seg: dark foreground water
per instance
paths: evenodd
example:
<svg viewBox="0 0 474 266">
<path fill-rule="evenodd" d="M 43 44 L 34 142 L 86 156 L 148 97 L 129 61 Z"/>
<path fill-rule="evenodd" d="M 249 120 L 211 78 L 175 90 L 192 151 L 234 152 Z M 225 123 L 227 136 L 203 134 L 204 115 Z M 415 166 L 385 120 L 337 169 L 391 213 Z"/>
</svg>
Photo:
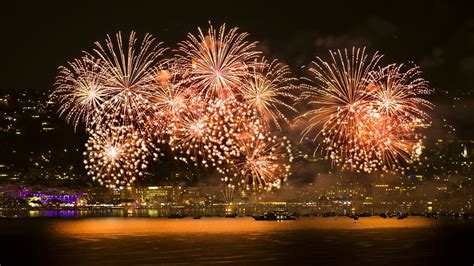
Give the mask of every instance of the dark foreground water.
<svg viewBox="0 0 474 266">
<path fill-rule="evenodd" d="M 0 265 L 26 265 L 30 264 L 67 265 L 89 265 L 94 264 L 109 265 L 164 264 L 198 263 L 205 264 L 221 263 L 244 264 L 257 264 L 354 265 L 474 265 L 474 230 L 473 221 L 459 220 L 448 218 L 435 220 L 422 217 L 410 217 L 404 220 L 384 219 L 378 217 L 362 218 L 356 222 L 347 218 L 305 218 L 295 221 L 278 222 L 266 221 L 255 221 L 251 218 L 204 218 L 200 220 L 190 219 L 124 218 L 98 218 L 64 219 L 58 218 L 0 219 Z"/>
</svg>

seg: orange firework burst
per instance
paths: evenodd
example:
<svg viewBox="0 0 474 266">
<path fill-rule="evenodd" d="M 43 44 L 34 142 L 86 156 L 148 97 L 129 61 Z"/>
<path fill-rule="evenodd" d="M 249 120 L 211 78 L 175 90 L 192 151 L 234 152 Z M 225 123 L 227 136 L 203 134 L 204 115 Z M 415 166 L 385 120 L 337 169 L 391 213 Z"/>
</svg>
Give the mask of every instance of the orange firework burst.
<svg viewBox="0 0 474 266">
<path fill-rule="evenodd" d="M 98 80 L 107 90 L 106 101 L 102 104 L 102 108 L 108 116 L 121 121 L 123 125 L 133 125 L 146 130 L 150 115 L 154 112 L 153 106 L 150 102 L 150 98 L 154 96 L 155 88 L 155 71 L 166 61 L 161 59 L 162 54 L 166 49 L 160 47 L 162 43 L 158 43 L 151 35 L 147 34 L 138 46 L 135 32 L 132 32 L 125 46 L 120 32 L 116 34 L 115 42 L 109 35 L 105 42 L 105 48 L 101 43 L 96 42 L 96 48 L 93 53 L 88 53 L 88 58 L 96 58 L 99 62 L 96 66 L 99 70 Z M 95 123 L 100 125 L 108 122 L 102 117 L 96 117 Z"/>
<path fill-rule="evenodd" d="M 401 66 L 391 65 L 376 72 L 375 68 L 381 57 L 377 53 L 369 59 L 364 49 L 353 49 L 351 53 L 344 51 L 331 52 L 332 62 L 328 63 L 319 58 L 310 70 L 316 80 L 316 86 L 304 85 L 305 92 L 302 93 L 300 100 L 306 102 L 314 108 L 299 116 L 297 120 L 306 122 L 306 126 L 302 132 L 302 139 L 309 138 L 316 140 L 320 140 L 322 149 L 335 164 L 355 170 L 369 172 L 379 169 L 387 170 L 396 168 L 400 161 L 408 162 L 419 153 L 421 144 L 421 137 L 415 129 L 426 123 L 428 116 L 421 108 L 431 105 L 418 95 L 429 93 L 426 81 L 419 77 L 418 68 L 413 68 L 405 72 L 401 72 Z"/>
<path fill-rule="evenodd" d="M 143 174 L 148 164 L 147 159 L 152 154 L 155 158 L 159 155 L 151 152 L 148 146 L 147 139 L 131 126 L 113 126 L 109 128 L 98 129 L 91 133 L 90 137 L 86 145 L 86 150 L 84 154 L 86 158 L 84 161 L 88 175 L 101 184 L 113 188 L 123 188 L 132 184 L 136 179 Z"/>
<path fill-rule="evenodd" d="M 315 108 L 308 111 L 296 118 L 305 121 L 306 125 L 302 132 L 302 138 L 311 138 L 315 140 L 321 140 L 329 157 L 338 164 L 357 156 L 360 148 L 356 142 L 355 133 L 363 115 L 361 111 L 366 101 L 370 96 L 367 92 L 369 74 L 373 69 L 382 56 L 375 54 L 369 61 L 364 49 L 353 49 L 351 53 L 344 51 L 331 52 L 332 63 L 328 63 L 318 57 L 310 70 L 317 82 L 316 86 L 306 84 L 302 86 L 304 91 L 300 96 L 300 100 Z"/>
<path fill-rule="evenodd" d="M 215 158 L 220 156 L 220 150 L 211 140 L 212 129 L 210 123 L 210 117 L 202 104 L 196 104 L 194 109 L 181 113 L 173 119 L 169 129 L 170 141 L 169 141 L 172 151 L 176 151 L 180 155 L 176 158 L 188 163 L 188 158 L 195 166 L 202 165 L 207 168 L 211 164 L 215 162 Z"/>
<path fill-rule="evenodd" d="M 233 97 L 243 84 L 245 79 L 249 76 L 248 66 L 259 53 L 254 50 L 256 43 L 247 41 L 248 33 L 237 33 L 238 28 L 233 28 L 226 32 L 225 24 L 220 27 L 218 31 L 210 25 L 206 35 L 200 28 L 198 28 L 199 34 L 195 36 L 189 33 L 187 41 L 179 43 L 179 52 L 177 55 L 177 61 L 187 72 L 188 81 L 197 89 L 202 97 L 208 99 Z"/>
<path fill-rule="evenodd" d="M 189 88 L 184 84 L 177 67 L 178 66 L 172 65 L 167 68 L 158 70 L 156 73 L 153 94 L 150 98 L 150 102 L 155 106 L 157 111 L 166 115 L 173 117 L 186 109 L 190 94 Z"/>
<path fill-rule="evenodd" d="M 370 73 L 370 83 L 368 88 L 372 98 L 373 108 L 385 116 L 395 116 L 409 120 L 425 120 L 430 118 L 421 107 L 432 107 L 431 103 L 419 97 L 425 95 L 432 93 L 428 86 L 428 82 L 424 79 L 420 77 L 421 72 L 417 66 L 413 67 L 404 72 L 403 69 L 404 65 L 391 64 Z"/>
<path fill-rule="evenodd" d="M 368 111 L 364 119 L 364 124 L 356 131 L 356 137 L 360 143 L 364 143 L 364 149 L 361 149 L 362 153 L 358 161 L 354 160 L 354 165 L 358 165 L 360 170 L 367 172 L 371 172 L 377 169 L 388 171 L 397 169 L 401 163 L 410 163 L 417 159 L 421 152 L 422 144 L 422 138 L 416 129 L 418 123 L 407 124 L 407 122 L 397 117 L 380 115 L 378 111 Z"/>
<path fill-rule="evenodd" d="M 429 117 L 423 108 L 432 108 L 432 104 L 424 99 L 420 98 L 420 95 L 428 95 L 431 91 L 427 86 L 427 81 L 420 77 L 421 72 L 418 67 L 409 68 L 407 71 L 403 71 L 403 65 L 397 65 L 393 64 L 370 73 L 370 78 L 369 91 L 371 95 L 371 101 L 367 103 L 364 117 L 365 125 L 365 130 L 360 130 L 366 134 L 370 134 L 370 138 L 372 142 L 373 150 L 377 151 L 376 155 L 373 161 L 378 163 L 381 168 L 385 170 L 390 169 L 395 170 L 401 162 L 411 162 L 418 159 L 422 148 L 422 136 L 417 129 L 426 127 L 429 123 Z"/>
</svg>

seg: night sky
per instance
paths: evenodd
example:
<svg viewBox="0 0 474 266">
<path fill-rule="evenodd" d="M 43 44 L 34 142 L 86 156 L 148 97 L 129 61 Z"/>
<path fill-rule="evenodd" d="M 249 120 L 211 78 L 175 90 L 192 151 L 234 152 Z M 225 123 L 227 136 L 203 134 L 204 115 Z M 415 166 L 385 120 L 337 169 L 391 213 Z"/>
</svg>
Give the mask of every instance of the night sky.
<svg viewBox="0 0 474 266">
<path fill-rule="evenodd" d="M 278 58 L 289 64 L 295 73 L 300 67 L 307 64 L 317 55 L 326 55 L 328 49 L 345 48 L 355 46 L 367 46 L 371 52 L 378 50 L 385 55 L 385 63 L 413 61 L 420 65 L 434 88 L 461 91 L 472 87 L 474 76 L 474 21 L 469 6 L 448 1 L 396 1 L 390 4 L 377 2 L 351 1 L 289 1 L 285 4 L 253 1 L 54 1 L 16 1 L 9 5 L 2 4 L 2 83 L 0 89 L 15 88 L 51 89 L 58 66 L 81 55 L 82 50 L 91 50 L 94 41 L 105 39 L 106 34 L 112 34 L 120 30 L 127 33 L 134 29 L 142 36 L 149 31 L 168 47 L 175 48 L 177 42 L 183 40 L 188 32 L 195 32 L 198 26 L 206 27 L 211 20 L 215 26 L 225 22 L 230 26 L 236 26 L 250 33 L 252 40 L 260 41 L 260 47 L 268 56 Z"/>
<path fill-rule="evenodd" d="M 1 27 L 2 79 L 0 90 L 17 89 L 52 90 L 58 66 L 64 65 L 69 61 L 82 56 L 82 51 L 92 51 L 94 41 L 103 41 L 107 34 L 113 34 L 120 30 L 127 35 L 134 29 L 142 38 L 145 33 L 151 33 L 168 47 L 176 49 L 177 42 L 184 40 L 188 32 L 196 33 L 198 25 L 206 29 L 210 20 L 215 27 L 223 23 L 250 33 L 250 40 L 259 42 L 259 48 L 267 57 L 276 58 L 288 64 L 297 78 L 306 75 L 305 67 L 317 56 L 326 57 L 329 49 L 367 47 L 370 53 L 378 51 L 385 55 L 382 64 L 413 62 L 420 66 L 435 92 L 429 99 L 437 106 L 431 113 L 435 125 L 428 133 L 442 136 L 446 133 L 436 125 L 444 118 L 456 126 L 458 139 L 472 139 L 472 121 L 470 112 L 474 106 L 473 94 L 467 95 L 474 87 L 474 19 L 472 10 L 467 5 L 450 1 L 395 1 L 391 3 L 352 1 L 290 1 L 286 3 L 263 1 L 256 3 L 252 1 L 143 1 L 20 1 L 2 5 Z M 453 97 L 461 97 L 453 109 Z"/>
</svg>

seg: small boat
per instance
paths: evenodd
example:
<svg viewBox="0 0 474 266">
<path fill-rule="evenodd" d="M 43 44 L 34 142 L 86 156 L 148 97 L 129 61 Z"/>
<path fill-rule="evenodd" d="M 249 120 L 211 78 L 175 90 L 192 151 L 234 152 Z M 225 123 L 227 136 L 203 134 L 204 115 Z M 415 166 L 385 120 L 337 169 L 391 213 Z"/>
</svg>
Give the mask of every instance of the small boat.
<svg viewBox="0 0 474 266">
<path fill-rule="evenodd" d="M 382 213 L 381 212 L 380 217 L 386 219 L 387 218 L 387 214 L 386 213 Z"/>
<path fill-rule="evenodd" d="M 293 220 L 297 220 L 296 216 L 295 216 L 287 211 L 283 210 L 279 210 L 279 211 L 272 212 L 268 212 L 262 215 L 257 215 L 251 216 L 257 221 L 274 221 Z"/>
<path fill-rule="evenodd" d="M 408 214 L 404 214 L 400 213 L 397 218 L 398 219 L 403 219 L 408 217 Z"/>
<path fill-rule="evenodd" d="M 200 219 L 203 217 L 200 215 L 195 215 L 197 216 L 193 216 L 193 219 Z"/>
<path fill-rule="evenodd" d="M 172 214 L 168 215 L 168 218 L 184 218 L 185 216 L 181 214 Z"/>
</svg>

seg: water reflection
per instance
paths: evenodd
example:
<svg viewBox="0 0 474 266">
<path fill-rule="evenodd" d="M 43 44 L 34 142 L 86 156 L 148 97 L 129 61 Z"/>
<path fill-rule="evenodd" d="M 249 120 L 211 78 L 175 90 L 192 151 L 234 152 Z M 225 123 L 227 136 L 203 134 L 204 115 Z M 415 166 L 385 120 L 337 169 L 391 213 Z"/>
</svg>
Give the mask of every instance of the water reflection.
<svg viewBox="0 0 474 266">
<path fill-rule="evenodd" d="M 286 221 L 282 222 L 268 221 L 254 221 L 254 219 L 249 217 L 242 217 L 233 219 L 208 217 L 198 220 L 194 220 L 190 218 L 180 219 L 168 219 L 162 218 L 158 219 L 140 218 L 116 218 L 94 218 L 77 220 L 55 221 L 52 226 L 52 230 L 58 234 L 66 236 L 95 235 L 143 235 L 171 233 L 218 233 L 233 232 L 237 233 L 244 232 L 282 231 L 305 230 L 351 229 L 397 228 L 425 228 L 434 226 L 439 220 L 428 219 L 423 217 L 411 217 L 403 220 L 393 219 L 384 219 L 377 217 L 366 218 L 355 221 L 347 217 L 329 218 L 305 218 L 295 221 Z"/>
<path fill-rule="evenodd" d="M 328 218 L 316 217 L 284 222 L 266 221 L 255 221 L 249 217 L 229 218 L 207 217 L 197 220 L 190 218 L 179 219 L 124 217 L 95 217 L 97 218 L 63 219 L 0 219 L 0 237 L 4 243 L 9 243 L 6 250 L 0 248 L 0 263 L 10 256 L 14 265 L 33 265 L 40 261 L 52 265 L 111 265 L 197 263 L 279 264 L 286 265 L 300 264 L 315 265 L 323 264 L 402 265 L 437 265 L 467 265 L 472 255 L 471 242 L 474 237 L 472 221 L 448 218 L 430 219 L 423 217 L 409 217 L 402 220 L 390 218 L 370 217 L 361 218 L 357 221 L 344 217 L 334 217 Z"/>
</svg>

